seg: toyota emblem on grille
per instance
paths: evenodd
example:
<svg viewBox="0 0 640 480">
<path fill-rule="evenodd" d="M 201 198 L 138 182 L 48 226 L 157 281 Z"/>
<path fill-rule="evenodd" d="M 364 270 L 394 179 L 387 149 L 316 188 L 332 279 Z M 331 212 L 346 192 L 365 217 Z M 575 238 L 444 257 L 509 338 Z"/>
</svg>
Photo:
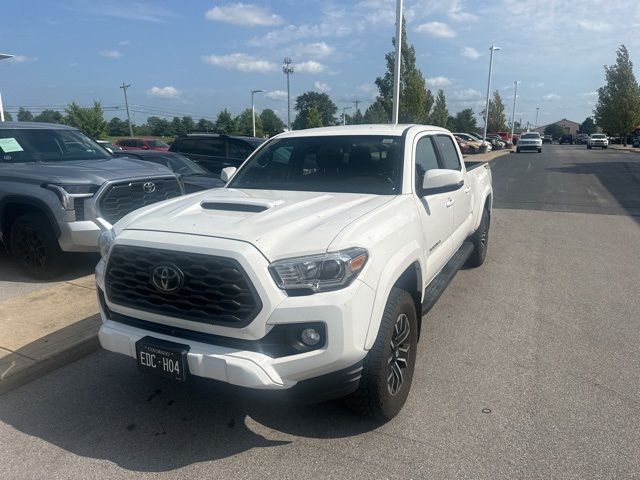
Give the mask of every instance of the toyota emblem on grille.
<svg viewBox="0 0 640 480">
<path fill-rule="evenodd" d="M 181 288 L 184 279 L 184 275 L 180 269 L 172 265 L 158 265 L 153 271 L 151 275 L 151 281 L 154 287 L 161 292 L 166 293 L 174 292 Z"/>
<path fill-rule="evenodd" d="M 155 192 L 156 188 L 156 187 L 155 183 L 151 182 L 147 182 L 143 184 L 143 189 L 145 193 L 151 193 Z"/>
</svg>

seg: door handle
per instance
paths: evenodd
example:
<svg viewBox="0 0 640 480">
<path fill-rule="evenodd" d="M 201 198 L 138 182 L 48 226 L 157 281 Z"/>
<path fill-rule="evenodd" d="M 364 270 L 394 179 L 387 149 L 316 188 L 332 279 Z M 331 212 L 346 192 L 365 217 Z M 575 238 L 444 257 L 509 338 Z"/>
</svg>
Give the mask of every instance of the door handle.
<svg viewBox="0 0 640 480">
<path fill-rule="evenodd" d="M 464 191 L 464 193 L 468 195 L 470 193 L 471 189 L 471 187 L 467 187 Z"/>
<path fill-rule="evenodd" d="M 447 202 L 445 204 L 446 207 L 449 208 L 454 205 L 455 201 L 453 199 L 449 198 Z"/>
</svg>

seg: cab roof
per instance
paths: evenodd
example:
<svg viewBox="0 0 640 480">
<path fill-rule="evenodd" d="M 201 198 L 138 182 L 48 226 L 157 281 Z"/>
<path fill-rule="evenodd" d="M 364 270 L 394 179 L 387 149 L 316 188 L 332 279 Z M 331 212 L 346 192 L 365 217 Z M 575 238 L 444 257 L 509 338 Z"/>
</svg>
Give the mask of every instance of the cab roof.
<svg viewBox="0 0 640 480">
<path fill-rule="evenodd" d="M 425 130 L 436 131 L 445 133 L 449 133 L 449 131 L 440 127 L 428 125 L 412 124 L 368 124 L 364 125 L 356 125 L 336 126 L 298 130 L 282 133 L 277 137 L 282 138 L 308 136 L 319 136 L 352 135 L 369 135 L 392 136 L 401 136 L 408 130 L 413 127 L 419 127 Z"/>
</svg>

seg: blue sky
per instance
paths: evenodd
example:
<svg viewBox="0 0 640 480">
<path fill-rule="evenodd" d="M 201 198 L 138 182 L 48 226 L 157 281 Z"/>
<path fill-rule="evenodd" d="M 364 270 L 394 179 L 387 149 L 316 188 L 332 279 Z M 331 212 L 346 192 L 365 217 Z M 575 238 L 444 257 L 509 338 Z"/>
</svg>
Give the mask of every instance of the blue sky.
<svg viewBox="0 0 640 480">
<path fill-rule="evenodd" d="M 308 90 L 327 91 L 339 107 L 352 105 L 354 99 L 362 100 L 364 109 L 375 96 L 374 79 L 385 71 L 384 54 L 390 50 L 394 30 L 395 0 L 328 1 L 256 0 L 233 1 L 163 0 L 149 1 L 99 0 L 3 0 L 0 52 L 17 55 L 14 60 L 0 62 L 0 89 L 7 110 L 17 110 L 18 106 L 63 108 L 71 100 L 86 106 L 95 99 L 107 107 L 123 108 L 122 81 L 130 83 L 129 97 L 136 123 L 143 123 L 150 112 L 212 118 L 225 106 L 236 114 L 250 105 L 250 89 L 266 89 L 267 93 L 256 96 L 256 108 L 273 108 L 281 117 L 286 118 L 286 82 L 280 68 L 283 56 L 291 56 L 296 71 L 292 77 L 292 97 Z M 634 0 L 583 1 L 545 0 L 519 1 L 405 0 L 408 34 L 416 49 L 418 65 L 432 90 L 444 88 L 451 113 L 466 107 L 482 110 L 488 67 L 488 47 L 494 43 L 503 49 L 495 55 L 493 87 L 501 90 L 510 115 L 514 81 L 519 79 L 517 118 L 534 123 L 536 107 L 540 107 L 540 125 L 566 117 L 580 122 L 592 112 L 596 89 L 604 82 L 602 65 L 614 63 L 617 46 L 625 42 L 640 72 L 640 10 Z"/>
</svg>

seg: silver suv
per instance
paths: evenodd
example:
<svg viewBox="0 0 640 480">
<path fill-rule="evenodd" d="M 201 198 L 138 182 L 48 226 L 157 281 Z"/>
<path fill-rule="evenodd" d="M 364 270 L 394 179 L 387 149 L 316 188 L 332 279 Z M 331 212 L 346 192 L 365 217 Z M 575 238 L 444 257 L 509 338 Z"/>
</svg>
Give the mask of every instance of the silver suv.
<svg viewBox="0 0 640 480">
<path fill-rule="evenodd" d="M 8 250 L 26 272 L 35 278 L 49 278 L 59 274 L 64 265 L 64 252 L 97 252 L 97 240 L 101 230 L 108 229 L 122 217 L 138 208 L 183 194 L 183 189 L 179 180 L 170 170 L 163 166 L 128 158 L 114 158 L 109 152 L 77 130 L 63 125 L 23 122 L 0 122 L 0 237 Z"/>
</svg>

